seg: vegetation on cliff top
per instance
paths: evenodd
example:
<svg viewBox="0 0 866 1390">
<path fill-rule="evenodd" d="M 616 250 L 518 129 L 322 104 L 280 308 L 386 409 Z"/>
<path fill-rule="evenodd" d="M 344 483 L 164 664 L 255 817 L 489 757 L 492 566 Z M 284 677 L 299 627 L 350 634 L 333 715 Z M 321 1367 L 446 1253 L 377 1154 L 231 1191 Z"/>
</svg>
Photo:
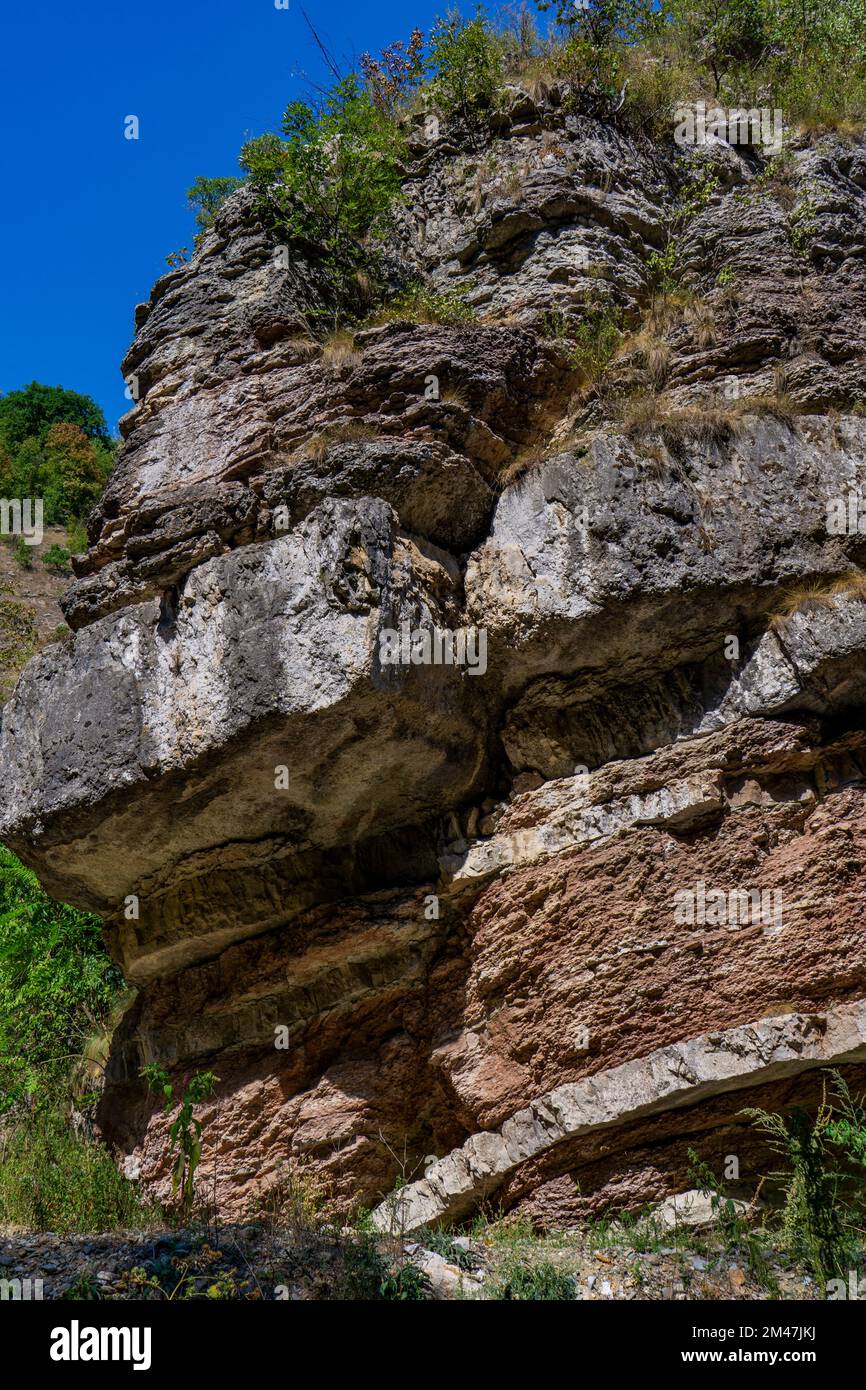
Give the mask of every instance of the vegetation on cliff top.
<svg viewBox="0 0 866 1390">
<path fill-rule="evenodd" d="M 435 21 L 428 36 L 414 28 L 408 40 L 392 43 L 377 56 L 363 54 L 359 73 L 343 73 L 333 56 L 327 55 L 336 85 L 316 102 L 292 101 L 282 117 L 281 134 L 269 133 L 249 140 L 240 153 L 241 170 L 288 234 L 318 244 L 339 275 L 371 263 L 387 229 L 389 213 L 399 196 L 411 119 L 443 119 L 454 139 L 476 146 L 509 81 L 530 87 L 559 82 L 571 111 L 605 120 L 633 133 L 662 138 L 673 135 L 675 106 L 700 99 L 729 106 L 779 108 L 788 129 L 847 128 L 866 119 L 866 0 L 837 0 L 829 6 L 810 0 L 729 0 L 718 6 L 699 0 L 595 0 L 576 7 L 571 0 L 535 0 L 543 25 L 527 5 L 490 17 L 480 6 L 469 19 L 453 11 Z M 188 194 L 202 228 L 210 224 L 224 198 L 244 180 L 198 177 Z"/>
</svg>

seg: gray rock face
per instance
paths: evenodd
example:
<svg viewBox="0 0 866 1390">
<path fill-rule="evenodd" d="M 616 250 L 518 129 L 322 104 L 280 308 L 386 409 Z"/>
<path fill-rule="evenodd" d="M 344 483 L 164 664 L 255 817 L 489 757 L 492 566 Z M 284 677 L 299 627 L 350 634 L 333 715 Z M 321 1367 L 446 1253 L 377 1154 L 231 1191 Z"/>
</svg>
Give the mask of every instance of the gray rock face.
<svg viewBox="0 0 866 1390">
<path fill-rule="evenodd" d="M 84 904 L 108 912 L 130 893 L 145 895 L 218 862 L 227 842 L 282 853 L 336 845 L 423 818 L 449 806 L 456 778 L 468 793 L 480 769 L 483 747 L 466 672 L 456 667 L 381 666 L 379 628 L 447 626 L 456 614 L 455 575 L 447 558 L 419 548 L 398 530 L 387 503 L 368 500 L 326 502 L 291 534 L 261 546 L 249 546 L 196 567 L 176 602 L 138 604 L 92 625 L 41 657 L 3 719 L 2 757 L 16 788 L 3 811 L 3 835 L 27 854 L 45 848 L 51 877 Z M 418 759 L 418 775 L 409 786 L 394 778 L 393 757 Z M 89 848 L 96 824 L 103 847 Z M 166 821 L 175 826 L 166 844 Z M 27 698 L 39 691 L 38 708 Z"/>
<path fill-rule="evenodd" d="M 494 114 L 484 149 L 467 153 L 445 122 L 432 140 L 418 128 L 389 247 L 396 280 L 417 273 L 434 292 L 460 291 L 477 314 L 471 323 L 389 320 L 326 336 L 316 327 L 340 305 L 313 248 L 282 244 L 243 189 L 223 206 L 190 262 L 156 284 L 123 367 L 137 402 L 123 422 L 124 444 L 64 605 L 73 635 L 33 659 L 0 715 L 1 835 L 58 897 L 101 912 L 112 952 L 140 993 L 114 1038 L 100 1122 L 133 1169 L 158 1190 L 166 1181 L 165 1134 L 138 1077 L 144 1059 L 221 1075 L 219 1195 L 236 1212 L 276 1180 L 286 1158 L 313 1165 L 347 1203 L 377 1203 L 395 1180 L 394 1153 L 450 1155 L 410 1197 L 412 1222 L 465 1213 L 494 1185 L 513 1206 L 573 1173 L 599 1210 L 621 1190 L 594 1148 L 596 1129 L 634 1135 L 638 1119 L 655 1117 L 629 1159 L 628 1201 L 659 1200 L 683 1180 L 674 1111 L 701 1104 L 707 1133 L 738 1122 L 713 1106 L 729 1084 L 748 1091 L 830 1060 L 856 1059 L 866 974 L 850 936 L 865 907 L 853 870 L 866 850 L 866 588 L 857 499 L 866 486 L 866 157 L 862 143 L 828 136 L 771 170 L 721 143 L 705 152 L 715 179 L 707 204 L 679 221 L 689 172 L 671 142 L 655 146 L 571 114 L 555 86 L 541 97 L 514 88 Z M 677 934 L 669 920 L 672 895 L 696 882 L 794 893 L 803 861 L 814 878 L 777 923 Z M 675 221 L 684 286 L 660 304 L 650 262 Z M 594 372 L 574 349 L 575 330 L 619 324 L 614 358 Z M 432 659 L 444 633 L 454 660 Z"/>
<path fill-rule="evenodd" d="M 555 86 L 539 106 L 524 92 L 514 92 L 515 102 L 505 105 L 487 148 L 479 156 L 456 151 L 446 124 L 432 142 L 418 135 L 418 173 L 408 181 L 406 202 L 396 232 L 405 257 L 440 288 L 464 288 L 469 302 L 485 313 L 537 324 L 547 313 L 580 319 L 588 296 L 619 305 L 636 315 L 645 293 L 647 256 L 664 243 L 664 213 L 672 195 L 672 161 L 663 152 L 644 149 L 608 127 L 565 112 Z"/>
<path fill-rule="evenodd" d="M 862 551 L 862 538 L 827 534 L 827 500 L 856 490 L 866 434 L 858 421 L 850 421 L 844 447 L 834 446 L 832 425 L 807 417 L 796 434 L 779 422 L 746 418 L 726 446 L 706 449 L 692 444 L 681 467 L 670 455 L 652 465 L 631 442 L 609 433 L 595 439 L 584 459 L 571 454 L 556 456 L 502 496 L 486 541 L 471 555 L 466 574 L 468 608 L 475 621 L 483 619 L 508 647 L 509 688 L 534 666 L 539 671 L 581 670 L 584 697 L 597 669 L 609 678 L 665 665 L 665 647 L 677 663 L 720 644 L 721 635 L 766 614 L 778 587 L 801 576 L 840 575 Z M 583 660 L 573 652 L 576 637 L 586 634 Z"/>
</svg>

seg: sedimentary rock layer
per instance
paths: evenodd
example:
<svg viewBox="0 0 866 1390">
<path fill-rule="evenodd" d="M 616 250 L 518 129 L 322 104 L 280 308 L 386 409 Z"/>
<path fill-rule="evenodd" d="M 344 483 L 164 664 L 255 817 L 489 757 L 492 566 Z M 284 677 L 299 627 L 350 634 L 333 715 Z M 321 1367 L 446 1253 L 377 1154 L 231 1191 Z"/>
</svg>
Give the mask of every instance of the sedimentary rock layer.
<svg viewBox="0 0 866 1390">
<path fill-rule="evenodd" d="M 760 1020 L 750 1025 L 691 1039 L 594 1075 L 589 1080 L 558 1087 L 511 1116 L 497 1132 L 475 1134 L 455 1151 L 427 1167 L 424 1178 L 401 1189 L 376 1210 L 373 1219 L 378 1229 L 411 1231 L 440 1220 L 456 1220 L 473 1209 L 522 1164 L 568 1139 L 579 1138 L 605 1126 L 629 1124 L 658 1112 L 693 1104 L 730 1090 L 766 1083 L 815 1066 L 862 1061 L 866 1056 L 866 999 L 819 1015 L 795 1015 Z"/>
</svg>

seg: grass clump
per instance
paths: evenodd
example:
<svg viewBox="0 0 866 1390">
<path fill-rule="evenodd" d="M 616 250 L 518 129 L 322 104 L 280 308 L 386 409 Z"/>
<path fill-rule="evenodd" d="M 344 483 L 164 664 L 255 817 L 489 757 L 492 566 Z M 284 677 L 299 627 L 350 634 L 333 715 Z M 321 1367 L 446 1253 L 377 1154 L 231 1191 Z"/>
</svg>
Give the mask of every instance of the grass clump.
<svg viewBox="0 0 866 1390">
<path fill-rule="evenodd" d="M 371 323 L 375 325 L 395 321 L 406 321 L 418 324 L 460 325 L 474 321 L 475 313 L 462 294 L 456 290 L 437 292 L 421 284 L 413 284 L 393 297 L 373 316 Z"/>
<path fill-rule="evenodd" d="M 438 1254 L 457 1268 L 464 1271 L 472 1271 L 476 1266 L 477 1262 L 471 1251 L 456 1243 L 455 1238 L 446 1231 L 437 1229 L 423 1229 L 417 1233 L 418 1242 L 426 1249 Z"/>
<path fill-rule="evenodd" d="M 713 407 L 675 407 L 662 395 L 647 394 L 628 404 L 623 423 L 624 432 L 631 439 L 639 441 L 649 438 L 658 438 L 673 455 L 681 455 L 689 446 L 705 449 L 725 446 L 736 435 L 737 423 L 729 413 Z"/>
<path fill-rule="evenodd" d="M 301 442 L 297 450 L 297 456 L 318 461 L 322 461 L 333 446 L 344 444 L 370 442 L 380 436 L 374 426 L 361 421 L 351 421 L 332 425 Z"/>
<path fill-rule="evenodd" d="M 158 1209 L 142 1201 L 134 1185 L 122 1176 L 105 1147 L 71 1128 L 65 1103 L 59 1096 L 47 1096 L 32 1108 L 25 1108 L 8 1123 L 0 1148 L 0 1223 L 23 1227 L 29 1230 L 65 1233 L 85 1233 L 148 1226 L 158 1219 Z"/>
<path fill-rule="evenodd" d="M 0 698 L 4 698 L 9 694 L 16 675 L 37 649 L 38 642 L 36 625 L 31 610 L 23 603 L 7 598 L 0 594 Z M 0 861 L 0 873 L 2 873 L 2 861 Z"/>
<path fill-rule="evenodd" d="M 574 1277 L 558 1269 L 550 1261 L 529 1262 L 518 1259 L 504 1264 L 490 1284 L 487 1297 L 500 1300 L 535 1301 L 573 1301 L 577 1295 Z"/>
<path fill-rule="evenodd" d="M 61 574 L 67 573 L 69 569 L 70 553 L 65 547 L 54 544 L 44 552 L 41 558 L 43 565 L 54 573 Z"/>
<path fill-rule="evenodd" d="M 572 328 L 570 335 L 569 364 L 579 370 L 586 384 L 592 384 L 598 381 L 613 358 L 622 340 L 621 314 L 615 306 L 607 306 L 591 310 L 588 316 Z"/>
<path fill-rule="evenodd" d="M 87 1127 L 107 1051 L 107 1032 L 120 1015 L 123 979 L 104 951 L 101 919 L 50 899 L 37 880 L 7 849 L 0 847 L 0 1149 L 0 1222 L 44 1231 L 81 1232 L 147 1224 L 155 1214 L 118 1171 L 107 1149 L 88 1136 Z"/>
<path fill-rule="evenodd" d="M 335 369 L 355 366 L 361 361 L 361 355 L 355 345 L 354 334 L 346 328 L 338 328 L 332 332 L 324 342 L 321 359 L 323 364 Z"/>
<path fill-rule="evenodd" d="M 783 628 L 796 613 L 811 609 L 832 609 L 838 600 L 851 598 L 866 602 L 866 573 L 860 570 L 853 570 L 834 579 L 820 578 L 788 588 L 782 595 L 776 609 L 770 618 L 770 626 L 777 631 Z"/>
</svg>

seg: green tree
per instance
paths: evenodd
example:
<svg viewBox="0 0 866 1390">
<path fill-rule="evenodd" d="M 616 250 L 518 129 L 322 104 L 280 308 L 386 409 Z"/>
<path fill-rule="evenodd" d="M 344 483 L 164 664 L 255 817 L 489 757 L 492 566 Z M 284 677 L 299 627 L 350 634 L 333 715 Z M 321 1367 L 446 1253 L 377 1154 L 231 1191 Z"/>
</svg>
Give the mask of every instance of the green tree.
<svg viewBox="0 0 866 1390">
<path fill-rule="evenodd" d="M 577 4 L 572 0 L 537 0 L 539 10 L 543 13 L 555 8 L 557 22 L 571 35 L 579 36 L 597 48 L 610 47 L 618 43 L 632 45 L 659 31 L 664 15 L 650 0 L 587 0 L 582 4 Z"/>
<path fill-rule="evenodd" d="M 112 459 L 110 453 L 100 447 L 73 424 L 65 422 L 53 425 L 46 435 L 43 451 L 44 461 L 40 482 L 47 520 L 66 523 L 84 515 L 97 501 L 103 490 L 111 467 Z"/>
<path fill-rule="evenodd" d="M 194 1175 L 202 1154 L 202 1123 L 194 1114 L 194 1106 L 210 1097 L 219 1078 L 211 1072 L 196 1073 L 183 1079 L 183 1093 L 178 1097 L 166 1071 L 156 1063 L 143 1067 L 141 1074 L 147 1080 L 149 1088 L 163 1097 L 163 1114 L 168 1117 L 177 1104 L 178 1111 L 170 1127 L 170 1153 L 177 1153 L 172 1172 L 172 1190 L 175 1198 L 180 1191 L 182 1211 L 187 1220 L 191 1214 L 194 1196 Z"/>
<path fill-rule="evenodd" d="M 768 0 L 665 0 L 665 13 L 673 24 L 690 57 L 709 70 L 714 83 L 715 95 L 719 95 L 723 80 L 729 72 L 743 68 L 754 72 L 770 54 L 773 31 L 773 8 Z"/>
<path fill-rule="evenodd" d="M 832 53 L 834 65 L 862 65 L 866 59 L 866 0 L 834 0 L 830 5 L 816 0 L 780 0 L 774 5 L 765 0 L 766 17 L 765 22 L 774 40 L 784 48 L 784 66 L 789 69 L 816 59 L 825 61 Z"/>
<path fill-rule="evenodd" d="M 537 0 L 538 7 L 543 13 L 555 7 L 557 21 L 563 32 L 563 41 L 557 64 L 572 86 L 572 102 L 584 114 L 606 117 L 616 112 L 624 101 L 623 60 L 627 50 L 661 33 L 665 15 L 649 0 L 588 0 L 580 7 L 569 0 Z"/>
<path fill-rule="evenodd" d="M 109 435 L 103 412 L 90 397 L 58 386 L 49 386 L 33 381 L 27 386 L 0 396 L 0 441 L 10 451 L 14 451 L 27 439 L 32 437 L 41 442 L 52 425 L 63 422 L 74 424 L 88 437 L 108 443 Z"/>
</svg>

